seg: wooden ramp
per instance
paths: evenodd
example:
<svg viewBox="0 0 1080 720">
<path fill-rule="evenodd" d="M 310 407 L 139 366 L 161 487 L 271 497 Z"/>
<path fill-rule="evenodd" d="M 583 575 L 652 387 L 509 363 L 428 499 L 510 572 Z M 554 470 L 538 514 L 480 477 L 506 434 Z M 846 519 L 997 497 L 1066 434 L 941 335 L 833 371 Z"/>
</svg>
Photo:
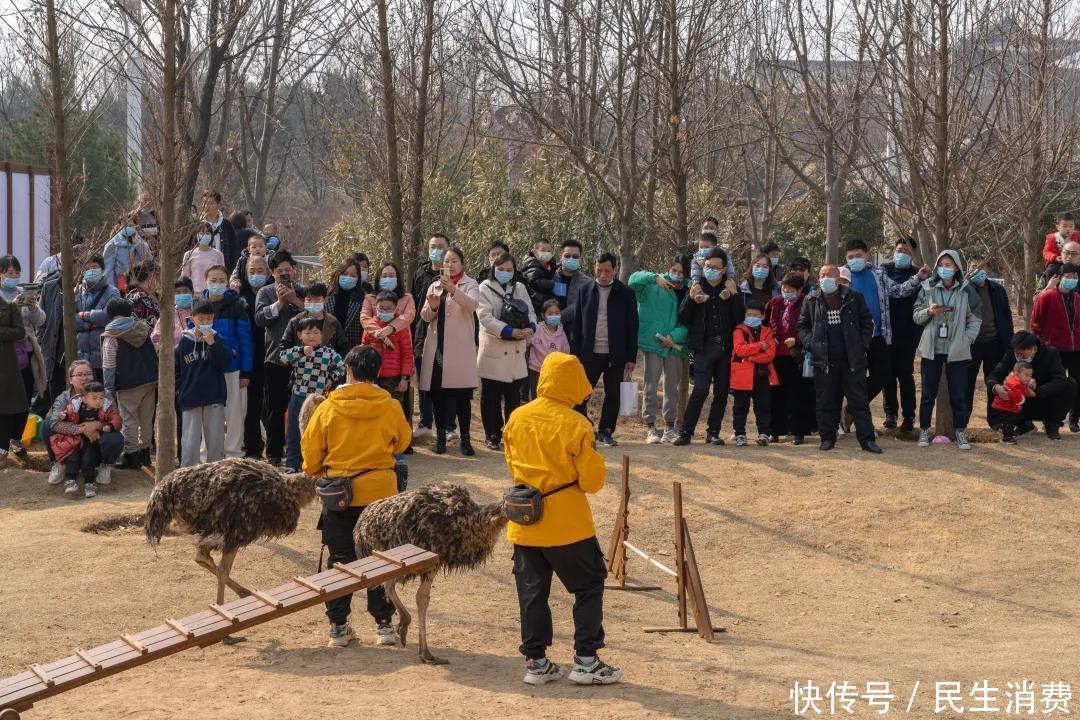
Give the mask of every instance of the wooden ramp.
<svg viewBox="0 0 1080 720">
<path fill-rule="evenodd" d="M 297 577 L 281 586 L 221 605 L 210 605 L 208 609 L 178 620 L 168 619 L 162 624 L 139 633 L 121 635 L 120 639 L 88 650 L 75 650 L 73 654 L 49 663 L 31 665 L 27 671 L 0 681 L 0 719 L 9 720 L 39 701 L 74 688 L 194 647 L 205 647 L 219 642 L 226 636 L 347 594 L 378 585 L 390 579 L 429 570 L 438 564 L 438 555 L 412 545 L 404 545 L 305 577 Z"/>
</svg>

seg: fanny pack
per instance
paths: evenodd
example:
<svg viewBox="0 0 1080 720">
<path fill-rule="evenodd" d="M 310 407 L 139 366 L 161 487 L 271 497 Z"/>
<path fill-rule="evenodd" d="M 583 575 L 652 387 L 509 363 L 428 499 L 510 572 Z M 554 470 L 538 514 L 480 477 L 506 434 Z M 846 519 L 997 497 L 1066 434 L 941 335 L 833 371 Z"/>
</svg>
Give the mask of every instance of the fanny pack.
<svg viewBox="0 0 1080 720">
<path fill-rule="evenodd" d="M 351 505 L 353 496 L 352 481 L 357 478 L 374 471 L 374 469 L 368 469 L 349 477 L 340 476 L 319 478 L 316 483 L 316 492 L 321 500 L 324 511 L 343 511 Z"/>
<path fill-rule="evenodd" d="M 543 499 L 577 484 L 576 480 L 543 493 L 528 484 L 518 484 L 503 493 L 503 513 L 512 522 L 522 525 L 533 525 L 541 520 L 543 509 Z"/>
</svg>

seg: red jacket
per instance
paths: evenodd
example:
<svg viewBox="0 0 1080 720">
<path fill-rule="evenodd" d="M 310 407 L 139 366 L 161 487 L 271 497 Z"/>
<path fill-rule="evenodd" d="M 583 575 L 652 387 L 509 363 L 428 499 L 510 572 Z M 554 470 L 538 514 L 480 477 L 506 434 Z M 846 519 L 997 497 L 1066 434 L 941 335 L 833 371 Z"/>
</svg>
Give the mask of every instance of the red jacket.
<svg viewBox="0 0 1080 720">
<path fill-rule="evenodd" d="M 767 304 L 765 310 L 765 321 L 778 341 L 777 354 L 783 356 L 790 356 L 793 351 L 786 346 L 785 341 L 790 338 L 795 339 L 796 343 L 795 348 L 799 347 L 797 325 L 804 298 L 803 294 L 799 293 L 796 299 L 789 304 L 782 296 L 773 297 Z"/>
<path fill-rule="evenodd" d="M 1061 248 L 1056 244 L 1059 237 L 1057 231 L 1047 234 L 1042 254 L 1047 265 L 1051 264 L 1060 263 L 1058 259 L 1061 254 Z M 1080 242 L 1080 230 L 1074 230 L 1071 234 L 1070 241 Z"/>
<path fill-rule="evenodd" d="M 56 433 L 49 436 L 49 443 L 57 462 L 62 462 L 81 445 L 84 436 Z M 114 404 L 107 397 L 103 408 L 98 412 L 97 419 L 101 422 L 109 425 L 112 432 L 120 432 L 122 427 L 121 417 Z M 75 396 L 69 402 L 62 413 L 55 418 L 55 422 L 79 423 L 79 409 L 82 400 L 82 396 Z"/>
<path fill-rule="evenodd" d="M 374 347 L 383 359 L 379 374 L 380 378 L 411 376 L 414 370 L 414 358 L 410 333 L 408 326 L 404 329 L 395 331 L 389 338 L 394 348 L 387 347 L 382 341 L 375 338 L 372 332 L 365 330 L 362 337 L 362 344 Z M 376 318 L 372 321 L 381 329 L 387 325 Z"/>
<path fill-rule="evenodd" d="M 1042 292 L 1036 297 L 1030 323 L 1031 331 L 1045 343 L 1061 352 L 1080 351 L 1080 292 L 1075 291 L 1065 294 L 1053 287 Z M 1074 312 L 1074 322 L 1070 326 L 1065 304 L 1067 300 L 1071 300 Z"/>
<path fill-rule="evenodd" d="M 760 328 L 760 340 L 755 341 L 749 327 L 744 324 L 739 324 L 733 334 L 733 348 L 730 378 L 730 390 L 753 390 L 755 365 L 767 364 L 770 385 L 778 385 L 779 381 L 772 362 L 776 354 L 776 343 L 771 330 L 764 323 Z M 761 346 L 768 341 L 768 349 L 763 350 Z"/>
<path fill-rule="evenodd" d="M 1011 372 L 1007 377 L 1003 385 L 1009 396 L 1008 401 L 1002 399 L 995 394 L 992 403 L 992 408 L 1013 413 L 1019 413 L 1027 395 L 1027 389 L 1020 381 L 1015 372 Z"/>
</svg>

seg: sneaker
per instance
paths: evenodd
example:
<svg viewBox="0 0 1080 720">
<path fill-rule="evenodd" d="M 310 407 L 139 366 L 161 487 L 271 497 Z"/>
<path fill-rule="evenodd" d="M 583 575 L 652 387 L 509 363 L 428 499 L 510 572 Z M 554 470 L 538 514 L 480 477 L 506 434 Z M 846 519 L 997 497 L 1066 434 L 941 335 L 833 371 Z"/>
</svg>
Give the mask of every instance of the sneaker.
<svg viewBox="0 0 1080 720">
<path fill-rule="evenodd" d="M 351 627 L 347 623 L 342 625 L 335 624 L 331 624 L 329 634 L 328 647 L 347 647 L 351 641 L 356 637 Z"/>
<path fill-rule="evenodd" d="M 615 447 L 619 444 L 613 438 L 611 434 L 606 432 L 598 432 L 596 440 L 596 446 L 606 448 Z"/>
<path fill-rule="evenodd" d="M 430 427 L 423 425 L 417 425 L 413 432 L 413 438 L 421 438 L 429 436 L 432 434 L 432 430 Z"/>
<path fill-rule="evenodd" d="M 528 660 L 526 664 L 526 673 L 523 679 L 525 683 L 532 685 L 541 685 L 561 679 L 564 675 L 563 669 L 560 665 L 551 662 L 546 659 L 539 660 Z"/>
<path fill-rule="evenodd" d="M 491 436 L 487 436 L 485 439 L 485 446 L 488 450 L 497 451 L 501 450 L 501 446 L 500 442 L 497 437 Z"/>
<path fill-rule="evenodd" d="M 1059 430 L 1059 425 L 1050 424 L 1045 426 L 1045 433 L 1047 438 L 1051 440 L 1061 440 L 1061 436 Z"/>
<path fill-rule="evenodd" d="M 1009 434 L 1003 434 L 1001 441 L 1003 444 L 1016 445 L 1017 443 L 1017 439 L 1015 435 Z"/>
<path fill-rule="evenodd" d="M 660 444 L 663 440 L 663 436 L 655 426 L 649 426 L 646 435 L 646 444 Z"/>
<path fill-rule="evenodd" d="M 725 441 L 720 437 L 719 433 L 708 433 L 706 439 L 707 444 L 721 446 L 725 445 Z"/>
<path fill-rule="evenodd" d="M 888 429 L 894 429 L 898 427 L 896 416 L 893 414 L 886 414 L 884 421 L 883 426 Z"/>
<path fill-rule="evenodd" d="M 106 464 L 98 467 L 96 474 L 96 484 L 107 485 L 111 483 L 111 476 L 112 466 Z"/>
<path fill-rule="evenodd" d="M 674 444 L 680 435 L 678 431 L 672 428 L 666 430 L 663 434 L 661 441 L 663 443 L 669 443 Z"/>
<path fill-rule="evenodd" d="M 447 441 L 450 442 L 459 439 L 459 434 L 457 430 L 451 430 L 447 432 L 446 437 Z"/>
<path fill-rule="evenodd" d="M 588 666 L 582 664 L 579 658 L 575 657 L 574 665 L 568 677 L 570 681 L 577 684 L 588 685 L 601 684 L 606 685 L 618 682 L 622 676 L 621 669 L 608 665 L 597 658 Z"/>
<path fill-rule="evenodd" d="M 18 440 L 12 439 L 9 444 L 10 452 L 16 456 L 21 458 L 27 456 L 27 448 Z"/>
<path fill-rule="evenodd" d="M 1070 432 L 1075 433 L 1080 433 L 1080 422 L 1074 419 L 1069 421 L 1068 427 Z"/>
<path fill-rule="evenodd" d="M 735 444 L 739 447 L 743 447 L 747 446 L 747 436 L 740 434 L 735 436 Z"/>
<path fill-rule="evenodd" d="M 78 489 L 78 482 L 77 478 L 67 478 L 65 482 L 64 490 L 65 494 L 73 494 L 77 493 Z"/>
<path fill-rule="evenodd" d="M 955 439 L 957 447 L 962 450 L 971 450 L 971 445 L 964 430 L 956 430 L 955 435 Z"/>
<path fill-rule="evenodd" d="M 919 433 L 919 437 L 917 445 L 919 447 L 929 447 L 931 441 L 929 429 L 920 429 Z"/>
<path fill-rule="evenodd" d="M 97 496 L 97 487 L 96 483 L 84 483 L 84 494 L 86 498 L 93 498 Z"/>
<path fill-rule="evenodd" d="M 672 446 L 685 446 L 691 444 L 691 435 L 688 433 L 678 433 L 677 437 L 672 441 Z"/>
<path fill-rule="evenodd" d="M 805 442 L 805 436 L 801 435 L 794 435 L 792 443 L 794 446 L 802 446 Z"/>
<path fill-rule="evenodd" d="M 765 434 L 759 434 L 756 441 L 759 446 L 766 446 L 769 444 L 770 440 L 769 436 Z"/>
<path fill-rule="evenodd" d="M 376 636 L 376 645 L 381 646 L 393 646 L 397 645 L 397 638 L 395 629 L 390 621 L 377 623 Z"/>
<path fill-rule="evenodd" d="M 47 481 L 49 485 L 58 485 L 64 482 L 64 472 L 65 468 L 62 463 L 54 463 L 51 468 Z"/>
</svg>

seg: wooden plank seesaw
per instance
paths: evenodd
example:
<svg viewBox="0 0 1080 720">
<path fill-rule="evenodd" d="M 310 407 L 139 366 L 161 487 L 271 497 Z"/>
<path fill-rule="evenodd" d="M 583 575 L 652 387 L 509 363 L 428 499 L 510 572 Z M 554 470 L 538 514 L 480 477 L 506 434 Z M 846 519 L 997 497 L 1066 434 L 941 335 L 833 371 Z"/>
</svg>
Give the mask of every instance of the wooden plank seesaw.
<svg viewBox="0 0 1080 720">
<path fill-rule="evenodd" d="M 19 720 L 21 713 L 43 699 L 194 647 L 205 647 L 221 641 L 224 637 L 345 595 L 380 585 L 388 580 L 431 570 L 439 564 L 437 554 L 412 545 L 403 545 L 317 574 L 291 580 L 283 585 L 267 591 L 254 591 L 251 596 L 220 605 L 212 605 L 197 614 L 176 620 L 170 618 L 160 625 L 138 633 L 121 635 L 121 639 L 87 650 L 77 649 L 74 654 L 45 664 L 34 664 L 22 673 L 0 680 L 0 720 Z"/>
</svg>

